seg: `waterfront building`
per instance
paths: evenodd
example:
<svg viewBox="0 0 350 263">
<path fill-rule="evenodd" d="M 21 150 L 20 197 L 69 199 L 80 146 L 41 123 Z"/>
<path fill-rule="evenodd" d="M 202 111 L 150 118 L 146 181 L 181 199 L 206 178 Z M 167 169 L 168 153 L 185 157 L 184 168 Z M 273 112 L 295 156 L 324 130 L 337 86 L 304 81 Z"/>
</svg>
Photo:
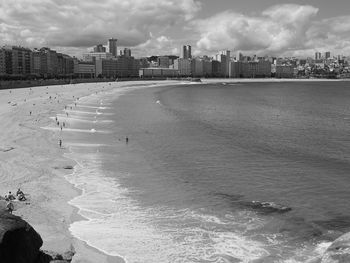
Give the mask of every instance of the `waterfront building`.
<svg viewBox="0 0 350 263">
<path fill-rule="evenodd" d="M 195 58 L 191 60 L 191 68 L 192 76 L 195 77 L 200 77 L 204 75 L 203 64 L 203 60 L 199 58 Z"/>
<path fill-rule="evenodd" d="M 277 65 L 275 74 L 276 78 L 293 78 L 294 76 L 294 66 L 288 65 Z"/>
<path fill-rule="evenodd" d="M 203 59 L 203 76 L 206 77 L 211 77 L 212 75 L 212 61 L 208 59 Z"/>
<path fill-rule="evenodd" d="M 221 77 L 221 62 L 216 60 L 212 60 L 212 77 Z"/>
<path fill-rule="evenodd" d="M 231 73 L 233 78 L 260 78 L 271 77 L 271 64 L 269 61 L 261 60 L 259 61 L 250 61 L 246 62 L 236 61 L 230 63 L 231 67 Z"/>
<path fill-rule="evenodd" d="M 95 72 L 97 77 L 103 77 L 112 78 L 116 78 L 117 76 L 117 65 L 118 67 L 117 60 L 115 59 L 100 59 L 95 61 Z"/>
<path fill-rule="evenodd" d="M 117 57 L 118 54 L 117 49 L 117 39 L 112 38 L 108 40 L 109 48 L 109 53 L 111 53 L 113 57 Z"/>
<path fill-rule="evenodd" d="M 33 60 L 32 51 L 28 48 L 13 46 L 6 46 L 2 48 L 1 61 L 1 72 L 6 75 L 10 75 L 20 77 L 28 76 L 32 74 L 33 64 Z"/>
<path fill-rule="evenodd" d="M 64 78 L 67 77 L 72 77 L 74 74 L 74 63 L 73 58 L 67 55 L 61 53 L 57 53 L 58 63 L 58 69 L 57 73 L 58 77 Z"/>
<path fill-rule="evenodd" d="M 79 61 L 76 59 L 74 59 L 74 75 L 79 78 L 94 78 L 96 75 L 95 67 L 95 63 L 91 62 Z"/>
<path fill-rule="evenodd" d="M 175 60 L 174 61 L 174 69 L 178 70 L 180 76 L 184 77 L 188 77 L 192 75 L 191 60 L 189 59 L 179 58 Z"/>
<path fill-rule="evenodd" d="M 4 49 L 0 48 L 0 76 L 4 76 L 6 73 L 5 55 L 5 53 Z"/>
<path fill-rule="evenodd" d="M 138 76 L 139 64 L 139 60 L 135 60 L 135 58 L 131 56 L 118 56 L 117 61 L 117 77 L 123 78 L 128 77 L 136 77 Z"/>
<path fill-rule="evenodd" d="M 162 78 L 173 77 L 177 77 L 179 76 L 179 72 L 177 69 L 165 68 L 142 68 L 140 69 L 139 70 L 139 77 L 142 78 Z"/>
</svg>

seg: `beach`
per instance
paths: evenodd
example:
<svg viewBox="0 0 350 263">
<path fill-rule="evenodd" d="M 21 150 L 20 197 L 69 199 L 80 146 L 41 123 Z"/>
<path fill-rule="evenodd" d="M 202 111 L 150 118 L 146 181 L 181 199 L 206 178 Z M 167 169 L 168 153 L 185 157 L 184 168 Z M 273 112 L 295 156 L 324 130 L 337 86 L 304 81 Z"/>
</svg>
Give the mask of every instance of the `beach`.
<svg viewBox="0 0 350 263">
<path fill-rule="evenodd" d="M 65 106 L 71 104 L 78 99 L 91 94 L 96 94 L 127 85 L 139 84 L 141 82 L 101 83 L 75 84 L 3 90 L 0 91 L 0 119 L 3 129 L 0 135 L 0 163 L 1 167 L 0 174 L 0 195 L 4 196 L 10 191 L 14 194 L 19 187 L 27 196 L 27 202 L 14 202 L 15 208 L 13 213 L 28 221 L 41 236 L 44 242 L 42 249 L 62 253 L 74 248 L 76 254 L 72 262 L 124 262 L 116 257 L 110 257 L 86 245 L 77 239 L 73 238 L 68 229 L 70 224 L 77 220 L 84 220 L 77 213 L 77 209 L 67 203 L 81 192 L 65 179 L 66 175 L 72 173 L 72 169 L 75 165 L 74 161 L 62 156 L 70 150 L 65 147 L 59 148 L 59 139 L 58 126 L 56 131 L 42 129 L 47 126 L 56 127 L 55 116 L 63 110 Z"/>
<path fill-rule="evenodd" d="M 26 194 L 27 202 L 16 201 L 14 214 L 23 217 L 41 236 L 44 242 L 42 249 L 62 253 L 71 250 L 76 252 L 72 262 L 188 262 L 205 260 L 255 262 L 266 259 L 270 262 L 301 262 L 320 257 L 333 240 L 348 231 L 349 225 L 340 221 L 347 216 L 345 207 L 349 192 L 339 190 L 346 184 L 347 162 L 339 153 L 348 151 L 342 145 L 348 125 L 346 102 L 346 83 L 340 83 L 334 94 L 334 102 L 316 112 L 318 104 L 329 102 L 329 82 L 314 80 L 204 79 L 201 84 L 177 81 L 146 81 L 76 84 L 4 90 L 0 91 L 0 120 L 4 128 L 0 135 L 0 195 L 4 197 L 10 190 L 14 194 L 19 187 Z M 315 101 L 309 105 L 299 103 L 306 96 Z M 314 175 L 323 180 L 324 184 L 314 184 Z M 259 205 L 271 202 L 266 212 Z M 304 179 L 299 185 L 294 179 L 296 175 Z M 327 175 L 331 173 L 338 179 L 334 181 Z M 301 83 L 300 87 L 286 82 Z M 125 142 L 125 135 L 130 136 L 130 141 Z M 323 134 L 332 133 L 332 138 Z M 202 84 L 208 84 L 204 90 Z"/>
</svg>

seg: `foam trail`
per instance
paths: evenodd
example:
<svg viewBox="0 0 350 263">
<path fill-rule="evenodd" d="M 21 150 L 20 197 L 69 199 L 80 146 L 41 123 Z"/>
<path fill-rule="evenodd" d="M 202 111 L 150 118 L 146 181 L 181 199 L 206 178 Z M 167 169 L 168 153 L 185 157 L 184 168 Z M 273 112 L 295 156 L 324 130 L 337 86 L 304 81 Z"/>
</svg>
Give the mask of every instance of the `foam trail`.
<svg viewBox="0 0 350 263">
<path fill-rule="evenodd" d="M 113 131 L 102 130 L 98 130 L 91 128 L 93 129 L 81 129 L 67 128 L 63 128 L 61 131 L 60 127 L 41 127 L 42 129 L 54 131 L 71 132 L 91 133 L 109 134 L 113 133 L 111 132 Z"/>
<path fill-rule="evenodd" d="M 158 207 L 142 208 L 135 200 L 131 199 L 129 190 L 121 186 L 114 178 L 105 176 L 101 169 L 101 157 L 97 154 L 76 154 L 72 153 L 64 155 L 74 160 L 78 163 L 72 175 L 68 175 L 67 179 L 78 188 L 82 190 L 82 195 L 73 199 L 69 203 L 79 208 L 79 213 L 88 220 L 75 222 L 70 226 L 70 230 L 74 236 L 85 241 L 90 245 L 110 255 L 123 257 L 129 262 L 153 262 L 157 258 L 156 262 L 221 262 L 225 258 L 233 257 L 241 259 L 245 262 L 269 255 L 259 242 L 253 241 L 246 238 L 241 234 L 230 231 L 217 232 L 213 226 L 217 225 L 238 224 L 231 220 L 221 220 L 214 216 L 203 215 L 189 209 L 175 210 L 168 207 Z"/>
</svg>

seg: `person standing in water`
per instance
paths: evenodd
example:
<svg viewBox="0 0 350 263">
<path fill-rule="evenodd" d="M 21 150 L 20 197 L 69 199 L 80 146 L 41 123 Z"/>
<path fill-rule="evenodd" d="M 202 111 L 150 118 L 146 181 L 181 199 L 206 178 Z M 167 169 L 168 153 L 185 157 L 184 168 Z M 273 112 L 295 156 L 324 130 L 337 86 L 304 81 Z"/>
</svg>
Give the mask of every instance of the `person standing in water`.
<svg viewBox="0 0 350 263">
<path fill-rule="evenodd" d="M 62 146 L 62 141 L 63 140 L 59 139 L 59 143 L 60 149 Z"/>
</svg>

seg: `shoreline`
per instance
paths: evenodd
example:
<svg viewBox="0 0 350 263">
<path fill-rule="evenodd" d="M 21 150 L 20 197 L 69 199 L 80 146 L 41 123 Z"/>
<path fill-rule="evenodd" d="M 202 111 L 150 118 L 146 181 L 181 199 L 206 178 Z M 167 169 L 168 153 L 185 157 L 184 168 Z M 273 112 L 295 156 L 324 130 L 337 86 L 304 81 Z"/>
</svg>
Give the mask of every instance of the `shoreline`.
<svg viewBox="0 0 350 263">
<path fill-rule="evenodd" d="M 0 163 L 2 168 L 0 172 L 0 196 L 6 195 L 10 191 L 14 192 L 20 187 L 28 197 L 28 202 L 15 202 L 15 209 L 14 214 L 20 216 L 30 224 L 40 235 L 44 242 L 41 249 L 61 253 L 74 249 L 76 253 L 73 258 L 72 263 L 102 262 L 126 262 L 119 257 L 111 256 L 79 239 L 73 236 L 69 228 L 74 221 L 87 220 L 79 214 L 79 208 L 67 203 L 72 199 L 82 194 L 81 190 L 69 182 L 66 178 L 72 171 L 63 167 L 76 165 L 75 161 L 66 157 L 64 153 L 69 153 L 68 149 L 60 149 L 58 145 L 59 131 L 43 129 L 43 127 L 54 127 L 55 125 L 52 119 L 63 110 L 65 105 L 74 103 L 75 98 L 88 96 L 98 92 L 103 92 L 130 86 L 142 84 L 146 86 L 156 84 L 168 85 L 169 82 L 159 81 L 138 82 L 89 83 L 49 86 L 44 86 L 6 90 L 0 90 L 0 120 L 6 129 L 0 136 Z"/>
<path fill-rule="evenodd" d="M 62 253 L 66 252 L 73 247 L 76 253 L 72 262 L 117 262 L 115 258 L 104 254 L 96 249 L 89 246 L 72 235 L 68 228 L 71 223 L 82 218 L 78 213 L 78 209 L 67 202 L 80 194 L 78 189 L 68 182 L 64 177 L 71 172 L 61 167 L 71 165 L 73 161 L 64 157 L 63 152 L 56 143 L 57 139 L 57 133 L 42 129 L 41 127 L 52 125 L 50 117 L 54 116 L 63 109 L 64 105 L 72 103 L 72 96 L 85 96 L 101 90 L 104 83 L 100 84 L 90 84 L 55 86 L 28 88 L 1 91 L 0 107 L 1 111 L 0 119 L 7 129 L 0 135 L 1 143 L 0 148 L 6 149 L 10 147 L 13 150 L 0 152 L 2 168 L 0 175 L 1 184 L 0 189 L 0 194 L 4 195 L 9 191 L 13 192 L 19 187 L 28 195 L 28 205 L 16 201 L 14 214 L 20 216 L 31 224 L 41 236 L 44 242 L 41 249 Z M 49 96 L 57 96 L 57 101 L 53 102 L 48 101 Z"/>
</svg>

